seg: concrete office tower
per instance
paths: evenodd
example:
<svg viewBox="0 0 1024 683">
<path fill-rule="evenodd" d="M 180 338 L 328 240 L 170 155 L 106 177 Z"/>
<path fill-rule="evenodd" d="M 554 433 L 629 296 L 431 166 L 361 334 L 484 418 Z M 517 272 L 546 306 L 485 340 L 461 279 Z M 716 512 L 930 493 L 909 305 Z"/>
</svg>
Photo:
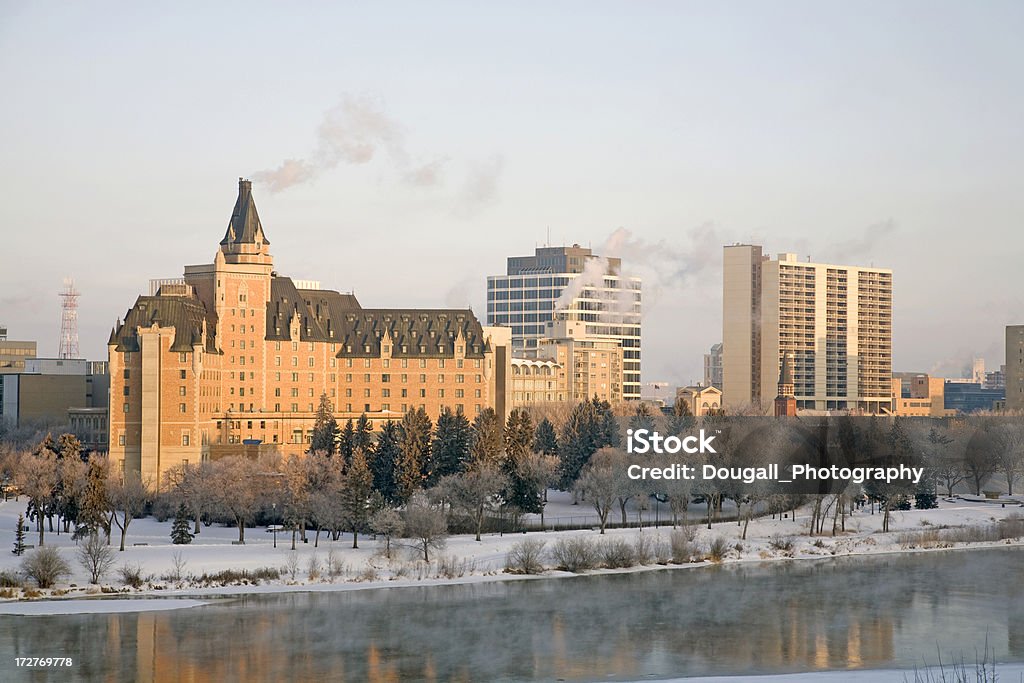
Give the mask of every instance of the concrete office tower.
<svg viewBox="0 0 1024 683">
<path fill-rule="evenodd" d="M 1006 327 L 1004 379 L 1005 383 L 1005 397 L 1006 409 L 1012 411 L 1024 411 L 1024 325 L 1011 325 Z"/>
<path fill-rule="evenodd" d="M 774 261 L 762 253 L 762 247 L 754 245 L 736 245 L 724 247 L 723 312 L 723 391 L 726 409 L 771 402 L 785 353 L 793 353 L 793 388 L 798 410 L 852 410 L 877 413 L 891 408 L 892 271 L 887 269 L 800 262 L 794 254 L 782 253 Z"/>
<path fill-rule="evenodd" d="M 621 259 L 601 257 L 575 244 L 570 247 L 537 247 L 534 255 L 507 258 L 507 274 L 487 277 L 487 319 L 489 325 L 509 326 L 512 330 L 513 352 L 520 357 L 536 359 L 539 340 L 548 335 L 546 324 L 556 320 L 578 321 L 585 324 L 585 337 L 617 341 L 623 349 L 623 378 L 622 397 L 626 400 L 639 400 L 641 391 L 641 279 L 621 276 Z"/>
<path fill-rule="evenodd" d="M 722 375 L 722 355 L 723 343 L 718 343 L 711 346 L 710 352 L 704 355 L 704 386 L 712 386 L 721 389 L 723 384 Z"/>
</svg>

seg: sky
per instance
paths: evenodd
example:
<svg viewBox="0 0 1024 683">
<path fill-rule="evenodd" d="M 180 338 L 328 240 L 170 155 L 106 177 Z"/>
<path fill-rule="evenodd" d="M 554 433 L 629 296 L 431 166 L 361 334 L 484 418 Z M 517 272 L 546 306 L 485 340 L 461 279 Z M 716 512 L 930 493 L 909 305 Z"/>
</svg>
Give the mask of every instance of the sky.
<svg viewBox="0 0 1024 683">
<path fill-rule="evenodd" d="M 79 322 L 82 355 L 105 359 L 109 330 L 154 278 L 180 277 L 183 265 L 211 262 L 232 210 L 239 176 L 249 177 L 278 272 L 354 293 L 368 307 L 470 306 L 485 318 L 485 276 L 504 273 L 506 256 L 530 254 L 536 245 L 578 243 L 599 250 L 619 228 L 624 271 L 644 278 L 643 380 L 681 384 L 702 379 L 702 354 L 721 338 L 721 246 L 747 241 L 814 260 L 894 269 L 894 369 L 957 376 L 975 355 L 994 367 L 1002 362 L 1004 325 L 1024 322 L 1024 294 L 1019 284 L 1024 246 L 1024 2 L 799 2 L 315 3 L 31 3 L 0 0 L 0 320 L 12 339 L 38 339 L 40 356 L 57 354 L 62 278 L 71 275 L 81 292 Z"/>
</svg>

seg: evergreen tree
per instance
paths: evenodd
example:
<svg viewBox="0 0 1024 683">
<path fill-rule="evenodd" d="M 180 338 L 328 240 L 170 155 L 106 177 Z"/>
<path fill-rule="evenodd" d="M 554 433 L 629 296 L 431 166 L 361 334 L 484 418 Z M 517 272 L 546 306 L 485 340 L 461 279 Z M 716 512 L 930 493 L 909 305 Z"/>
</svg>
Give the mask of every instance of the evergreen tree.
<svg viewBox="0 0 1024 683">
<path fill-rule="evenodd" d="M 183 504 L 180 504 L 176 512 L 171 531 L 171 535 L 172 543 L 178 545 L 191 543 L 193 538 L 190 528 L 191 524 L 189 516 Z"/>
<path fill-rule="evenodd" d="M 422 407 L 407 412 L 399 426 L 399 458 L 396 464 L 395 478 L 399 499 L 404 502 L 410 498 L 413 492 L 422 487 L 429 468 L 429 459 L 432 429 L 432 422 Z"/>
<path fill-rule="evenodd" d="M 668 430 L 671 435 L 680 435 L 693 428 L 696 422 L 689 405 L 687 401 L 680 396 L 674 403 L 672 413 L 669 419 L 668 426 Z"/>
<path fill-rule="evenodd" d="M 506 459 L 521 459 L 531 452 L 534 435 L 534 429 L 532 419 L 527 411 L 521 408 L 515 408 L 508 415 L 504 432 L 504 442 Z"/>
<path fill-rule="evenodd" d="M 343 480 L 341 506 L 346 523 L 353 536 L 353 548 L 358 548 L 358 533 L 366 528 L 370 512 L 369 502 L 373 489 L 373 474 L 370 469 L 367 462 L 364 449 L 356 448 L 353 453 L 351 464 Z"/>
<path fill-rule="evenodd" d="M 398 487 L 396 482 L 397 464 L 401 456 L 400 443 L 400 428 L 396 423 L 388 421 L 381 427 L 375 447 L 370 454 L 370 469 L 372 473 L 374 489 L 387 501 L 393 504 L 399 501 Z"/>
<path fill-rule="evenodd" d="M 340 433 L 338 443 L 338 453 L 346 467 L 351 460 L 354 447 L 354 425 L 352 419 L 349 417 Z"/>
<path fill-rule="evenodd" d="M 80 507 L 78 522 L 80 526 L 91 533 L 102 528 L 109 538 L 110 524 L 109 512 L 111 508 L 108 495 L 108 462 L 105 458 L 97 457 L 91 457 L 88 463 L 86 473 L 86 481 Z"/>
<path fill-rule="evenodd" d="M 505 502 L 521 512 L 538 513 L 543 510 L 543 483 L 537 479 L 535 468 L 531 468 L 528 461 L 532 454 L 532 446 L 534 438 L 534 429 L 532 419 L 527 411 L 517 407 L 511 411 L 506 422 L 504 436 L 506 456 L 502 463 L 502 471 L 505 476 L 506 484 L 503 494 Z"/>
<path fill-rule="evenodd" d="M 373 444 L 373 433 L 372 426 L 366 414 L 362 412 L 356 423 L 352 439 L 352 444 L 353 450 L 358 449 L 369 450 Z"/>
<path fill-rule="evenodd" d="M 604 402 L 599 408 L 600 420 L 600 425 L 597 434 L 597 448 L 606 447 L 618 448 L 621 444 L 621 438 L 618 420 L 608 403 Z"/>
<path fill-rule="evenodd" d="M 599 440 L 603 439 L 603 433 L 594 402 L 587 400 L 574 407 L 563 427 L 559 451 L 559 488 L 567 491 L 572 489 L 582 470 L 598 447 Z"/>
<path fill-rule="evenodd" d="M 935 481 L 933 477 L 926 474 L 919 483 L 915 491 L 915 508 L 920 509 L 933 509 L 938 507 L 938 503 L 937 496 L 935 492 Z"/>
<path fill-rule="evenodd" d="M 642 402 L 637 404 L 634 413 L 630 418 L 629 423 L 629 428 L 636 430 L 644 429 L 651 431 L 655 429 L 655 418 L 648 404 Z"/>
<path fill-rule="evenodd" d="M 535 434 L 533 447 L 534 451 L 547 455 L 557 455 L 559 446 L 554 426 L 549 419 L 545 417 L 538 423 Z"/>
<path fill-rule="evenodd" d="M 25 545 L 24 516 L 19 513 L 17 523 L 13 553 L 14 554 L 19 556 L 23 554 L 25 550 Z"/>
<path fill-rule="evenodd" d="M 484 408 L 476 417 L 473 422 L 471 448 L 470 447 L 471 458 L 474 468 L 487 463 L 496 466 L 500 463 L 503 444 L 503 434 L 502 423 L 493 408 Z"/>
<path fill-rule="evenodd" d="M 309 453 L 324 452 L 328 457 L 336 453 L 336 444 L 338 436 L 338 426 L 334 414 L 333 406 L 325 391 L 321 394 L 314 425 Z"/>
<path fill-rule="evenodd" d="M 444 406 L 438 418 L 432 448 L 432 464 L 430 476 L 430 484 L 435 483 L 445 476 L 459 473 L 465 471 L 469 457 L 469 452 L 471 429 L 469 421 L 461 411 L 454 412 Z"/>
</svg>

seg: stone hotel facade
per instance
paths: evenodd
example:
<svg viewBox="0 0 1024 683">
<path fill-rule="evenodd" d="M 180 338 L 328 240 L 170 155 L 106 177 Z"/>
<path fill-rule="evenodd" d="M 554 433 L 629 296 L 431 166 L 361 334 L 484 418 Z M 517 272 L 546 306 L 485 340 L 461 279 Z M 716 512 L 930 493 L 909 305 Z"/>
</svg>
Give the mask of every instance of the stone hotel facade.
<svg viewBox="0 0 1024 683">
<path fill-rule="evenodd" d="M 470 309 L 364 309 L 353 295 L 320 289 L 317 283 L 292 280 L 276 273 L 248 180 L 240 179 L 238 195 L 228 226 L 212 264 L 185 267 L 182 280 L 164 281 L 148 296 L 141 296 L 112 331 L 108 343 L 110 367 L 110 458 L 127 471 L 136 471 L 154 488 L 169 467 L 227 455 L 271 449 L 286 454 L 306 452 L 321 394 L 327 393 L 340 421 L 366 413 L 375 427 L 421 406 L 435 419 L 443 407 L 464 411 L 470 418 L 488 406 L 505 416 L 511 337 L 508 328 L 484 328 Z"/>
</svg>

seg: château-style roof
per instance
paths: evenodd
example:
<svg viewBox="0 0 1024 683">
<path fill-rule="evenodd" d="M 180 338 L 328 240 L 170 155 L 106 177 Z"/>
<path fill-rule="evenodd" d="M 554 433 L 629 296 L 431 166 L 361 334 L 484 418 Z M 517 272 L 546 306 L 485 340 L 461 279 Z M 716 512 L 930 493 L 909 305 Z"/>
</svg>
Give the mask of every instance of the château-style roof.
<svg viewBox="0 0 1024 683">
<path fill-rule="evenodd" d="M 486 349 L 482 325 L 470 309 L 363 309 L 354 295 L 328 290 L 297 289 L 290 278 L 276 276 L 271 280 L 271 299 L 268 304 L 266 340 L 271 341 L 318 341 L 338 344 L 337 357 L 378 357 L 385 337 L 390 340 L 391 356 L 397 358 L 429 358 L 454 357 L 456 342 L 461 338 L 466 358 L 482 358 Z M 291 335 L 293 320 L 298 326 L 298 339 Z"/>
<path fill-rule="evenodd" d="M 206 352 L 217 352 L 214 342 L 214 332 L 216 325 L 216 314 L 207 311 L 205 305 L 197 299 L 191 297 L 160 295 L 156 296 L 140 296 L 126 315 L 125 320 L 112 330 L 108 343 L 116 345 L 116 350 L 120 352 L 140 350 L 137 329 L 150 327 L 155 323 L 160 327 L 175 327 L 175 337 L 169 350 L 175 352 L 192 351 L 195 344 L 201 344 L 205 320 L 206 326 Z"/>
<path fill-rule="evenodd" d="M 221 246 L 228 246 L 232 244 L 260 244 L 269 245 L 262 227 L 251 190 L 251 181 L 239 177 L 239 190 L 235 205 L 224 237 L 220 243 Z"/>
</svg>

